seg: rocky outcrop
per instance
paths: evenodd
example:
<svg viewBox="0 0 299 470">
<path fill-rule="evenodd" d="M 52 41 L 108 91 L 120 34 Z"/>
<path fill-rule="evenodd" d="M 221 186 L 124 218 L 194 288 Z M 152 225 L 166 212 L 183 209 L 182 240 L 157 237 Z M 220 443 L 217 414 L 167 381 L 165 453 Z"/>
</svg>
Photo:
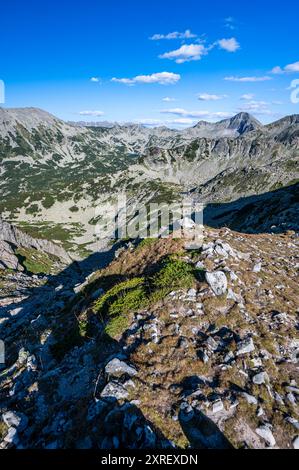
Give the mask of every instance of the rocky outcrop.
<svg viewBox="0 0 299 470">
<path fill-rule="evenodd" d="M 0 269 L 6 269 L 6 268 L 10 269 L 23 271 L 23 267 L 20 263 L 13 249 L 10 244 L 0 238 Z"/>
<path fill-rule="evenodd" d="M 0 216 L 0 263 L 7 268 L 18 269 L 20 268 L 20 264 L 13 248 L 11 247 L 17 248 L 21 247 L 28 248 L 33 248 L 39 251 L 53 255 L 65 263 L 71 263 L 71 258 L 65 250 L 61 247 L 48 240 L 38 239 L 34 238 L 5 221 Z"/>
</svg>

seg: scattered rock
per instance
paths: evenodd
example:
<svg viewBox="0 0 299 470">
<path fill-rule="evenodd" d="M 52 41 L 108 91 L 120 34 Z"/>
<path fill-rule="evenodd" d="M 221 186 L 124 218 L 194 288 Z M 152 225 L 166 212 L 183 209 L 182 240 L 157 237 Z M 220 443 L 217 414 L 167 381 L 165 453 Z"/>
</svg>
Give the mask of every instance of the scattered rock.
<svg viewBox="0 0 299 470">
<path fill-rule="evenodd" d="M 262 263 L 260 262 L 256 264 L 255 264 L 253 268 L 253 272 L 255 273 L 259 273 L 261 271 L 262 267 Z"/>
<path fill-rule="evenodd" d="M 111 378 L 117 378 L 123 376 L 123 375 L 134 376 L 138 373 L 136 369 L 117 358 L 115 358 L 110 361 L 109 361 L 105 367 L 105 371 L 107 375 Z"/>
<path fill-rule="evenodd" d="M 276 441 L 269 426 L 265 425 L 262 425 L 255 430 L 255 432 L 267 442 L 269 446 L 273 447 L 276 445 Z"/>
<path fill-rule="evenodd" d="M 269 379 L 268 374 L 265 372 L 261 372 L 255 375 L 254 375 L 252 379 L 254 384 L 259 385 L 265 384 Z"/>
<path fill-rule="evenodd" d="M 254 351 L 255 349 L 254 343 L 252 338 L 248 338 L 239 342 L 237 346 L 237 356 L 250 353 Z"/>
<path fill-rule="evenodd" d="M 112 398 L 118 400 L 126 399 L 129 395 L 128 391 L 125 387 L 125 386 L 119 383 L 112 381 L 111 380 L 104 388 L 100 394 L 102 398 Z"/>
<path fill-rule="evenodd" d="M 213 413 L 217 413 L 223 410 L 224 408 L 224 406 L 222 400 L 217 400 L 217 401 L 213 403 L 212 410 Z"/>
<path fill-rule="evenodd" d="M 256 398 L 252 395 L 251 395 L 246 392 L 241 392 L 241 395 L 246 399 L 247 403 L 253 405 L 257 405 L 257 403 L 258 403 Z"/>
<path fill-rule="evenodd" d="M 217 271 L 213 272 L 207 272 L 205 275 L 207 283 L 208 283 L 215 295 L 220 296 L 226 293 L 228 285 L 226 276 L 224 272 L 222 271 Z"/>
<path fill-rule="evenodd" d="M 197 268 L 195 269 L 204 270 L 205 268 L 205 266 L 203 262 L 202 261 L 198 261 L 195 266 Z"/>
<path fill-rule="evenodd" d="M 17 431 L 14 427 L 10 427 L 7 434 L 5 435 L 4 440 L 6 442 L 9 444 L 15 444 L 15 445 L 19 442 L 19 438 L 18 437 Z"/>
<path fill-rule="evenodd" d="M 27 427 L 28 421 L 27 417 L 22 413 L 18 413 L 11 411 L 6 411 L 2 416 L 2 418 L 5 423 L 8 427 L 13 427 L 18 429 L 18 431 L 22 431 L 23 430 Z"/>
</svg>

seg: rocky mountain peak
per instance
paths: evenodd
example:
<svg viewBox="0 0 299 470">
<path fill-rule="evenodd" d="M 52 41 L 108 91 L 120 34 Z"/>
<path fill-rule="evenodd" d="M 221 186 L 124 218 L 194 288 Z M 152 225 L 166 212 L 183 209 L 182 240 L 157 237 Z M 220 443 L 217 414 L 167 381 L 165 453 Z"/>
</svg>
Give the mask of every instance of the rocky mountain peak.
<svg viewBox="0 0 299 470">
<path fill-rule="evenodd" d="M 232 129 L 237 131 L 239 135 L 241 135 L 248 132 L 260 129 L 263 127 L 261 123 L 251 115 L 250 114 L 245 112 L 242 112 L 229 119 L 221 122 L 220 124 L 225 124 L 226 129 Z"/>
<path fill-rule="evenodd" d="M 41 109 L 32 107 L 26 108 L 0 108 L 0 125 L 4 122 L 18 122 L 27 127 L 36 127 L 41 124 L 48 125 L 52 125 L 60 121 L 60 120 L 51 114 Z"/>
</svg>

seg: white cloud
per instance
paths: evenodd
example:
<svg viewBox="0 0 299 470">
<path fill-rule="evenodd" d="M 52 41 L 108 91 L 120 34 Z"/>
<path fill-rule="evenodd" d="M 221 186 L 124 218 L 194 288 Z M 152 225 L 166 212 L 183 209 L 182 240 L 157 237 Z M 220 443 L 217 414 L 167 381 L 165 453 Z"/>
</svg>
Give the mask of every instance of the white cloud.
<svg viewBox="0 0 299 470">
<path fill-rule="evenodd" d="M 159 111 L 164 114 L 171 114 L 186 118 L 208 119 L 222 119 L 233 116 L 232 115 L 232 113 L 220 112 L 212 112 L 204 110 L 202 111 L 190 111 L 180 108 L 174 108 L 170 109 L 167 109 Z"/>
<path fill-rule="evenodd" d="M 184 31 L 186 32 L 172 32 L 165 35 L 163 34 L 155 34 L 151 37 L 148 39 L 153 40 L 161 40 L 165 39 L 169 40 L 176 39 L 190 39 L 195 38 L 198 36 L 195 34 L 191 33 L 191 31 L 189 30 Z"/>
<path fill-rule="evenodd" d="M 255 95 L 253 94 L 245 94 L 241 96 L 241 99 L 244 100 L 253 100 L 253 99 Z"/>
<path fill-rule="evenodd" d="M 162 100 L 162 101 L 167 102 L 172 102 L 176 101 L 176 99 L 171 97 L 164 97 Z"/>
<path fill-rule="evenodd" d="M 294 63 L 293 63 L 286 66 L 285 69 L 286 72 L 299 72 L 299 61 Z"/>
<path fill-rule="evenodd" d="M 181 76 L 177 74 L 169 72 L 162 72 L 160 73 L 156 73 L 149 75 L 139 75 L 132 78 L 112 78 L 111 81 L 128 85 L 133 85 L 141 83 L 148 84 L 152 84 L 156 83 L 164 85 L 175 84 L 180 80 Z"/>
<path fill-rule="evenodd" d="M 197 120 L 196 119 L 186 118 L 179 118 L 175 119 L 171 120 L 173 121 L 168 121 L 174 124 L 188 125 L 192 125 L 192 124 L 197 122 Z"/>
<path fill-rule="evenodd" d="M 139 124 L 151 126 L 159 126 L 165 123 L 161 120 L 159 119 L 146 118 L 142 119 L 137 119 L 133 121 Z"/>
<path fill-rule="evenodd" d="M 284 73 L 283 69 L 279 66 L 277 66 L 275 67 L 271 70 L 272 75 L 273 74 L 282 74 Z"/>
<path fill-rule="evenodd" d="M 237 40 L 233 37 L 234 38 L 226 39 L 222 39 L 218 41 L 218 44 L 220 48 L 229 52 L 236 52 L 240 47 L 240 45 Z"/>
<path fill-rule="evenodd" d="M 99 82 L 99 78 L 97 77 L 91 77 L 90 80 L 92 82 Z"/>
<path fill-rule="evenodd" d="M 236 20 L 231 16 L 229 17 L 228 17 L 224 19 L 225 25 L 225 27 L 231 30 L 235 30 L 236 28 Z"/>
<path fill-rule="evenodd" d="M 148 126 L 183 126 L 194 125 L 197 121 L 196 119 L 186 118 L 180 118 L 168 120 L 153 119 L 149 118 L 144 118 L 146 119 L 139 119 L 134 122 Z"/>
<path fill-rule="evenodd" d="M 272 78 L 268 76 L 264 76 L 260 77 L 252 76 L 244 77 L 228 76 L 230 77 L 226 77 L 223 79 L 227 81 L 240 82 L 262 82 L 272 80 Z"/>
<path fill-rule="evenodd" d="M 95 110 L 84 110 L 86 111 L 81 111 L 80 110 L 79 115 L 86 116 L 103 116 L 104 114 L 104 112 L 103 111 Z"/>
<path fill-rule="evenodd" d="M 199 60 L 208 53 L 208 49 L 201 44 L 191 44 L 189 45 L 183 45 L 178 49 L 171 51 L 165 53 L 159 56 L 160 58 L 165 59 L 175 60 L 179 64 L 186 62 Z"/>
<path fill-rule="evenodd" d="M 273 114 L 271 110 L 269 108 L 269 103 L 264 101 L 259 101 L 251 100 L 239 108 L 239 111 L 247 112 L 252 113 L 258 115 L 271 115 Z"/>
<path fill-rule="evenodd" d="M 129 78 L 118 78 L 114 77 L 110 80 L 113 82 L 120 83 L 128 85 L 134 85 L 136 83 L 136 79 L 137 77 L 131 79 Z"/>
<path fill-rule="evenodd" d="M 179 48 L 159 55 L 159 58 L 173 60 L 177 63 L 180 64 L 187 62 L 201 60 L 203 56 L 207 55 L 210 51 L 218 45 L 220 48 L 229 52 L 234 52 L 240 48 L 240 45 L 234 37 L 229 39 L 222 39 L 208 46 L 202 44 L 184 44 Z"/>
<path fill-rule="evenodd" d="M 274 67 L 271 72 L 271 73 L 276 74 L 292 73 L 296 73 L 299 72 L 299 61 L 294 63 L 286 65 L 283 69 L 279 66 Z"/>
<path fill-rule="evenodd" d="M 198 99 L 201 101 L 215 101 L 223 99 L 229 97 L 226 95 L 219 95 L 213 94 L 203 93 L 198 95 Z"/>
</svg>

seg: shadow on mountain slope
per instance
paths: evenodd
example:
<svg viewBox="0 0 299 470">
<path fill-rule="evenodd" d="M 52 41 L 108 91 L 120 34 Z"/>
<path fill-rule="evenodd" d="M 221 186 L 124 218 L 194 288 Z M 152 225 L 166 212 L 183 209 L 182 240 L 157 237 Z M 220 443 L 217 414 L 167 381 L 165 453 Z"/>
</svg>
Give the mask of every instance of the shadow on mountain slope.
<svg viewBox="0 0 299 470">
<path fill-rule="evenodd" d="M 0 318 L 9 318 L 9 312 L 15 309 L 20 309 L 17 313 L 22 315 L 28 312 L 28 310 L 35 308 L 44 307 L 47 302 L 52 299 L 59 302 L 63 294 L 67 293 L 70 298 L 76 285 L 83 283 L 87 277 L 97 270 L 105 267 L 113 260 L 115 252 L 119 247 L 116 243 L 110 250 L 94 253 L 81 261 L 75 261 L 70 264 L 58 274 L 48 276 L 46 284 L 39 286 L 26 289 L 24 293 L 24 300 L 13 302 L 4 307 L 0 307 Z"/>
<path fill-rule="evenodd" d="M 233 230 L 243 233 L 283 233 L 289 230 L 299 231 L 299 183 L 264 194 L 241 198 L 235 201 L 227 203 L 212 203 L 207 205 L 204 210 L 204 225 L 216 228 L 227 227 Z"/>
<path fill-rule="evenodd" d="M 93 271 L 108 264 L 114 254 L 115 248 L 108 252 L 92 255 L 82 262 L 72 264 L 59 274 L 50 278 L 47 285 L 33 289 L 32 296 L 16 305 L 23 310 L 8 318 L 0 325 L 0 337 L 4 339 L 7 353 L 5 368 L 0 375 L 0 396 L 2 409 L 18 413 L 21 418 L 11 444 L 21 448 L 100 448 L 104 449 L 123 448 L 173 448 L 174 446 L 159 427 L 146 417 L 138 403 L 130 402 L 130 376 L 114 377 L 106 374 L 105 367 L 113 357 L 128 362 L 131 354 L 139 345 L 138 337 L 129 348 L 125 348 L 124 338 L 132 333 L 132 329 L 126 329 L 119 342 L 103 332 L 103 318 L 93 315 L 87 315 L 85 336 L 81 336 L 82 323 L 77 314 L 92 301 L 97 290 L 80 293 L 68 300 L 63 295 Z M 229 443 L 215 424 L 201 413 L 195 411 L 194 420 L 188 424 L 182 411 L 179 417 L 181 428 L 192 448 L 231 448 Z M 121 276 L 111 275 L 103 278 L 103 286 L 123 280 Z"/>
<path fill-rule="evenodd" d="M 184 410 L 180 410 L 179 417 L 179 421 L 183 431 L 185 434 L 192 448 L 197 449 L 233 449 L 232 445 L 213 421 L 198 409 L 192 409 L 191 413 L 188 413 Z"/>
<path fill-rule="evenodd" d="M 136 405 L 124 399 L 121 404 L 114 396 L 107 396 L 101 400 L 101 392 L 107 383 L 104 367 L 111 357 L 123 356 L 121 345 L 103 332 L 103 319 L 98 319 L 97 325 L 88 317 L 88 324 L 93 328 L 94 337 L 87 337 L 80 343 L 80 323 L 76 316 L 76 310 L 84 299 L 84 294 L 79 293 L 71 298 L 65 297 L 66 292 L 70 292 L 79 282 L 83 282 L 95 269 L 105 268 L 114 257 L 117 246 L 106 252 L 93 254 L 81 262 L 74 262 L 58 274 L 49 278 L 46 285 L 29 290 L 29 297 L 20 302 L 9 305 L 1 310 L 0 338 L 5 341 L 6 362 L 0 376 L 0 388 L 1 410 L 11 410 L 20 414 L 22 420 L 16 427 L 16 434 L 9 444 L 22 448 L 100 448 L 104 449 L 123 448 L 172 448 L 173 446 L 158 428 L 147 419 Z M 56 349 L 61 339 L 64 350 Z M 20 309 L 14 315 L 10 315 L 10 309 Z M 23 425 L 29 422 L 29 427 Z"/>
</svg>

